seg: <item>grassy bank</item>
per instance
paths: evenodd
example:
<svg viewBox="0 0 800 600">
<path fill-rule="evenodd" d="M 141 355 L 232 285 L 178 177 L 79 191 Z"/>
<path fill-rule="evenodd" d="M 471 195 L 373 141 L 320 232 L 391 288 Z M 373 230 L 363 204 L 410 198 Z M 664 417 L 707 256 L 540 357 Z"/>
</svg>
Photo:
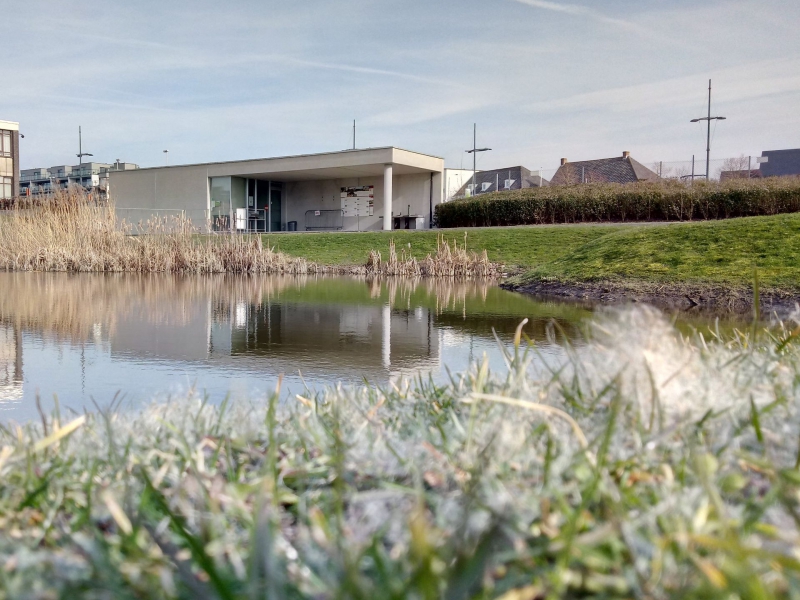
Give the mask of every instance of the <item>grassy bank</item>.
<svg viewBox="0 0 800 600">
<path fill-rule="evenodd" d="M 190 398 L 132 413 L 116 412 L 51 416 L 38 423 L 0 428 L 0 598 L 193 598 L 197 599 L 310 598 L 530 599 L 573 597 L 632 598 L 792 598 L 800 585 L 800 471 L 798 465 L 800 351 L 789 333 L 720 339 L 680 338 L 658 313 L 641 309 L 605 315 L 588 333 L 587 343 L 545 367 L 521 348 L 510 351 L 507 372 L 490 374 L 482 364 L 443 387 L 422 381 L 383 390 L 369 385 L 292 399 L 216 407 Z"/>
<path fill-rule="evenodd" d="M 554 259 L 535 266 L 515 281 L 522 284 L 544 280 L 573 281 L 616 281 L 634 283 L 694 284 L 745 287 L 752 286 L 754 267 L 758 270 L 760 281 L 765 287 L 797 291 L 800 287 L 800 215 L 793 214 L 719 221 L 676 224 L 645 228 L 637 227 L 615 231 L 586 243 Z"/>
<path fill-rule="evenodd" d="M 302 257 L 310 261 L 331 265 L 362 264 L 368 259 L 371 250 L 379 250 L 384 256 L 388 252 L 390 242 L 394 241 L 398 249 L 419 260 L 437 249 L 437 238 L 442 238 L 449 243 L 466 244 L 469 250 L 480 252 L 485 250 L 490 261 L 502 264 L 513 271 L 530 268 L 570 252 L 588 242 L 625 227 L 619 225 L 554 226 L 505 228 L 489 228 L 439 231 L 431 230 L 351 233 L 319 233 L 296 235 L 264 235 L 265 244 L 273 247 L 277 251 L 293 257 Z"/>
</svg>

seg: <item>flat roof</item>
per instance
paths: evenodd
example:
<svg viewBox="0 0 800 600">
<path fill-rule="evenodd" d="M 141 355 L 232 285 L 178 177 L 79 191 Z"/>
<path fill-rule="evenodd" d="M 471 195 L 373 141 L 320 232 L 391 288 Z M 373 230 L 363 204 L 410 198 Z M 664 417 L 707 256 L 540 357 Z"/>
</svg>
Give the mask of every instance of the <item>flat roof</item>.
<svg viewBox="0 0 800 600">
<path fill-rule="evenodd" d="M 348 149 L 336 151 L 291 155 L 277 156 L 225 161 L 217 161 L 156 166 L 150 167 L 140 167 L 139 171 L 158 169 L 171 169 L 185 167 L 195 167 L 221 165 L 229 165 L 267 161 L 282 161 L 294 159 L 306 159 L 353 154 L 373 153 L 381 151 L 390 151 L 397 150 L 424 157 L 440 160 L 445 160 L 441 157 L 392 146 L 383 146 L 358 149 Z"/>
<path fill-rule="evenodd" d="M 17 131 L 19 130 L 19 123 L 10 121 L 0 120 L 0 130 L 4 130 Z"/>
<path fill-rule="evenodd" d="M 111 171 L 112 179 L 155 177 L 158 173 L 185 176 L 221 177 L 232 176 L 254 179 L 292 181 L 379 177 L 383 177 L 385 165 L 393 165 L 393 175 L 404 175 L 443 172 L 444 162 L 442 158 L 389 146 L 384 147 L 279 157 L 152 167 L 126 171 Z"/>
</svg>

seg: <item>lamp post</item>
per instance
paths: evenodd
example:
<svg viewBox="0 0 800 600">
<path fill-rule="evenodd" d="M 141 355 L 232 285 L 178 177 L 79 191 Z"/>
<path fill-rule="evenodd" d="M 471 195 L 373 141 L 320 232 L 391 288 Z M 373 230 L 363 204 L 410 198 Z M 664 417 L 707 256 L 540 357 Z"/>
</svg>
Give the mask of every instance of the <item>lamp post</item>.
<svg viewBox="0 0 800 600">
<path fill-rule="evenodd" d="M 492 150 L 489 148 L 484 148 L 478 149 L 476 146 L 476 124 L 474 124 L 473 133 L 473 149 L 465 151 L 473 154 L 473 179 L 472 177 L 473 192 L 476 192 L 476 156 L 478 152 L 483 152 Z"/>
<path fill-rule="evenodd" d="M 82 168 L 83 162 L 83 157 L 88 156 L 90 157 L 94 155 L 90 153 L 84 153 L 82 150 L 82 141 L 81 126 L 79 126 L 79 153 L 76 155 L 79 159 L 79 179 L 81 187 L 83 187 L 83 172 Z"/>
<path fill-rule="evenodd" d="M 709 79 L 708 96 L 708 113 L 707 117 L 693 119 L 689 122 L 696 123 L 694 122 L 707 121 L 707 150 L 706 173 L 706 181 L 709 181 L 710 163 L 710 125 L 712 120 L 724 120 L 727 118 L 723 116 L 719 116 L 711 117 L 711 79 Z"/>
<path fill-rule="evenodd" d="M 169 166 L 168 156 L 169 150 L 165 149 L 163 152 L 165 156 L 165 166 Z"/>
</svg>

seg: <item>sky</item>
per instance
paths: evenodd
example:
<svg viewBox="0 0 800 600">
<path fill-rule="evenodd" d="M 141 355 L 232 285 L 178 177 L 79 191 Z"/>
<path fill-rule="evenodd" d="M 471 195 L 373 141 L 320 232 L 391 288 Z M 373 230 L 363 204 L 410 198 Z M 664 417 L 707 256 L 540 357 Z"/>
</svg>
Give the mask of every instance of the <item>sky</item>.
<svg viewBox="0 0 800 600">
<path fill-rule="evenodd" d="M 357 148 L 391 145 L 443 157 L 448 168 L 471 168 L 473 122 L 477 124 L 479 146 L 493 149 L 478 156 L 479 170 L 524 164 L 529 169 L 556 168 L 561 157 L 577 160 L 617 156 L 625 149 L 642 162 L 689 160 L 705 153 L 705 125 L 688 121 L 706 114 L 708 78 L 713 84 L 712 113 L 728 117 L 714 126 L 712 158 L 760 154 L 762 150 L 800 147 L 800 3 L 796 0 L 396 0 L 188 1 L 0 0 L 0 13 L 13 21 L 3 34 L 11 39 L 0 62 L 0 119 L 20 121 L 22 169 L 77 163 L 79 125 L 83 132 L 83 149 L 100 162 L 126 161 L 148 166 L 232 160 L 341 150 L 352 146 L 352 121 L 357 120 Z"/>
</svg>

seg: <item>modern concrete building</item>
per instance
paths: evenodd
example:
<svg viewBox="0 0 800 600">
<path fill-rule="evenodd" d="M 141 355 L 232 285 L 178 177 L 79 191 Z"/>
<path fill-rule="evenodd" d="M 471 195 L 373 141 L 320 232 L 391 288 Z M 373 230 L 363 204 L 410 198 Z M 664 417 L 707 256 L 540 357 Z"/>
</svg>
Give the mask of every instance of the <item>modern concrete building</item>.
<svg viewBox="0 0 800 600">
<path fill-rule="evenodd" d="M 25 169 L 20 172 L 20 195 L 33 195 L 52 192 L 58 189 L 66 189 L 72 186 L 81 186 L 86 190 L 107 198 L 108 192 L 109 175 L 111 171 L 124 171 L 138 169 L 138 165 L 117 161 L 112 164 L 93 162 L 88 162 L 72 166 L 64 165 L 42 168 Z"/>
<path fill-rule="evenodd" d="M 0 120 L 0 200 L 13 198 L 19 195 L 19 185 L 20 181 L 19 172 L 19 124 L 15 122 Z"/>
<path fill-rule="evenodd" d="M 110 172 L 110 194 L 118 215 L 133 223 L 147 220 L 152 216 L 178 214 L 188 217 L 195 226 L 216 230 L 257 231 L 261 232 L 331 230 L 356 231 L 390 229 L 429 228 L 434 206 L 443 200 L 443 159 L 393 147 L 383 147 L 317 154 L 176 166 L 170 166 Z"/>
</svg>

